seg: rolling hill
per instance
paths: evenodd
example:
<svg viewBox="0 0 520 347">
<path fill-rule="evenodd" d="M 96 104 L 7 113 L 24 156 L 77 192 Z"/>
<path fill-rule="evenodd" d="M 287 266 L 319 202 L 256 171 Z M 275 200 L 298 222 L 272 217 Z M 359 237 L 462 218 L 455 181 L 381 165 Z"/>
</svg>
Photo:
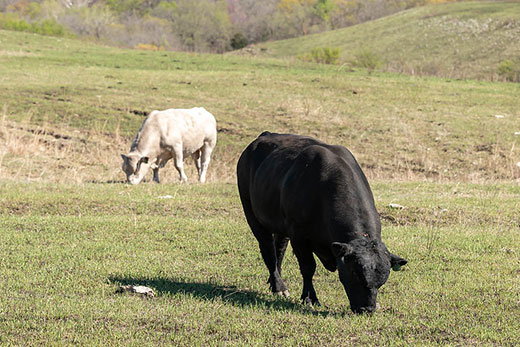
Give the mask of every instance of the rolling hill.
<svg viewBox="0 0 520 347">
<path fill-rule="evenodd" d="M 369 52 L 381 61 L 383 69 L 387 71 L 403 72 L 409 74 L 432 75 L 454 78 L 497 79 L 497 68 L 503 60 L 520 58 L 520 3 L 511 1 L 481 1 L 433 5 L 411 9 L 397 14 L 343 29 L 281 41 L 269 42 L 255 47 L 261 54 L 276 57 L 294 57 L 308 52 L 317 47 L 335 47 L 340 48 L 342 60 L 346 62 L 356 61 L 356 54 Z"/>
<path fill-rule="evenodd" d="M 251 57 L 128 50 L 102 46 L 75 40 L 0 30 L 0 179 L 78 182 L 119 180 L 123 178 L 120 154 L 127 151 L 146 114 L 154 109 L 202 106 L 215 115 L 219 129 L 218 142 L 209 171 L 209 182 L 235 182 L 236 162 L 243 148 L 264 130 L 311 135 L 331 143 L 342 144 L 352 150 L 369 177 L 382 179 L 460 181 L 507 180 L 520 178 L 520 150 L 518 146 L 519 84 L 451 80 L 349 70 L 340 66 Z M 177 173 L 169 163 L 162 176 L 165 182 L 177 182 Z M 193 170 L 193 164 L 186 162 L 187 170 Z"/>
</svg>

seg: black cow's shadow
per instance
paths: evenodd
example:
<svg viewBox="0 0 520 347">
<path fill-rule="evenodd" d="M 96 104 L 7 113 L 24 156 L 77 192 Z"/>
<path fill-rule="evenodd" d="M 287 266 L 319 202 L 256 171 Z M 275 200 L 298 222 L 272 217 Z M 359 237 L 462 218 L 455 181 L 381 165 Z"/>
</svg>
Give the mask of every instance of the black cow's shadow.
<svg viewBox="0 0 520 347">
<path fill-rule="evenodd" d="M 183 294 L 190 295 L 205 300 L 211 300 L 220 299 L 225 302 L 235 306 L 245 307 L 260 306 L 268 309 L 285 311 L 289 310 L 317 316 L 344 316 L 349 314 L 346 312 L 332 312 L 322 308 L 314 309 L 299 303 L 295 303 L 291 299 L 269 295 L 264 295 L 253 291 L 240 289 L 235 286 L 225 286 L 207 282 L 195 282 L 178 279 L 174 280 L 165 278 L 145 278 L 116 276 L 112 276 L 107 279 L 112 283 L 123 285 L 143 285 L 151 288 L 159 295 L 168 293 L 171 294 Z"/>
</svg>

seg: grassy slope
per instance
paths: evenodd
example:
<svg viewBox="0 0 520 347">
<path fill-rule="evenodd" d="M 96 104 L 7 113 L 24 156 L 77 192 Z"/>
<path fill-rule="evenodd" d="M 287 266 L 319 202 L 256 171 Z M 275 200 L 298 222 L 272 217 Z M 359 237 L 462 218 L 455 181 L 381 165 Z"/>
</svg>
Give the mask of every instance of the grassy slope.
<svg viewBox="0 0 520 347">
<path fill-rule="evenodd" d="M 74 185 L 2 183 L 0 187 L 0 252 L 3 256 L 0 269 L 0 344 L 151 345 L 172 343 L 178 345 L 341 345 L 355 343 L 382 345 L 401 344 L 513 345 L 520 337 L 518 327 L 520 312 L 518 273 L 519 234 L 518 230 L 519 186 L 501 185 L 383 183 L 373 184 L 378 209 L 383 213 L 383 237 L 389 249 L 411 261 L 404 272 L 393 272 L 378 296 L 382 309 L 372 316 L 356 316 L 350 313 L 345 293 L 335 273 L 330 273 L 318 266 L 315 283 L 322 307 L 310 309 L 299 304 L 301 281 L 295 258 L 289 249 L 284 264 L 284 275 L 293 296 L 288 299 L 271 296 L 265 283 L 267 276 L 257 245 L 243 218 L 234 184 L 182 185 L 142 185 L 136 186 L 97 184 Z M 151 286 L 158 296 L 148 300 L 115 292 L 120 284 L 138 284 Z M 386 207 L 392 201 L 406 206 L 402 211 Z M 159 199 L 168 193 L 172 199 Z"/>
<path fill-rule="evenodd" d="M 126 152 L 146 113 L 153 109 L 204 106 L 217 117 L 219 128 L 219 141 L 209 173 L 209 180 L 233 182 L 236 161 L 241 149 L 263 130 L 309 134 L 330 142 L 342 144 L 351 149 L 370 176 L 375 178 L 457 180 L 518 179 L 520 171 L 516 164 L 520 159 L 520 152 L 514 132 L 518 130 L 520 84 L 512 84 L 420 78 L 386 74 L 367 74 L 363 72 L 348 72 L 340 67 L 241 57 L 133 51 L 98 46 L 76 41 L 0 30 L 0 138 L 0 177 L 6 178 L 55 181 L 109 181 L 122 179 L 119 153 Z M 166 182 L 176 181 L 176 174 L 170 165 L 163 171 Z"/>
<path fill-rule="evenodd" d="M 276 57 L 291 57 L 311 51 L 314 47 L 341 47 L 342 59 L 348 61 L 352 60 L 355 54 L 364 50 L 372 51 L 384 60 L 389 70 L 430 74 L 437 74 L 444 76 L 470 78 L 492 78 L 499 63 L 503 60 L 520 57 L 520 7 L 517 2 L 488 2 L 482 1 L 445 4 L 416 8 L 373 21 L 347 28 L 294 39 L 267 43 L 258 46 L 267 48 L 267 54 Z"/>
</svg>

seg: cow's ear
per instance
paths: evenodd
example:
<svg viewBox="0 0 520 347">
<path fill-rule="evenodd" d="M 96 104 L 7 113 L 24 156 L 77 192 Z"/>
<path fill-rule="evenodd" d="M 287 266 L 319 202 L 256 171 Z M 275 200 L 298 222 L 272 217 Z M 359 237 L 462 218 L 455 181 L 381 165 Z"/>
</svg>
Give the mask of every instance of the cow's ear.
<svg viewBox="0 0 520 347">
<path fill-rule="evenodd" d="M 149 158 L 147 157 L 143 157 L 139 160 L 143 163 L 148 164 Z"/>
<path fill-rule="evenodd" d="M 121 153 L 121 158 L 124 159 L 122 160 L 126 162 L 128 158 L 126 155 L 122 154 Z"/>
<path fill-rule="evenodd" d="M 337 242 L 333 242 L 331 246 L 333 255 L 337 258 L 341 258 L 351 253 L 351 248 L 348 244 L 344 243 Z"/>
<path fill-rule="evenodd" d="M 400 257 L 391 253 L 390 254 L 390 261 L 392 269 L 392 270 L 396 271 L 400 271 L 402 266 L 406 265 L 407 264 L 407 260 Z"/>
</svg>

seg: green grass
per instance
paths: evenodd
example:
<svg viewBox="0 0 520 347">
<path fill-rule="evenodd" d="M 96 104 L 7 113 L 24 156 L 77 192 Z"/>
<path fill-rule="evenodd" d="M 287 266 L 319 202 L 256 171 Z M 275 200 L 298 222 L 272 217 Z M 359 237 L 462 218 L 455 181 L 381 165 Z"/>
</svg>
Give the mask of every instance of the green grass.
<svg viewBox="0 0 520 347">
<path fill-rule="evenodd" d="M 500 61 L 517 58 L 520 54 L 520 8 L 515 1 L 480 1 L 478 2 L 465 2 L 419 7 L 376 20 L 346 28 L 287 40 L 271 42 L 259 45 L 267 55 L 277 57 L 294 57 L 308 52 L 317 47 L 333 47 L 341 49 L 341 58 L 347 62 L 355 60 L 355 55 L 366 50 L 380 57 L 385 70 L 403 72 L 408 74 L 433 75 L 462 78 L 497 79 L 496 74 Z"/>
<path fill-rule="evenodd" d="M 142 185 L 134 187 L 118 184 L 94 184 L 72 185 L 4 183 L 0 185 L 0 254 L 4 255 L 0 268 L 0 291 L 0 344 L 103 344 L 258 345 L 375 344 L 481 344 L 510 345 L 519 338 L 520 290 L 518 283 L 518 215 L 501 212 L 520 209 L 517 197 L 520 191 L 517 185 L 421 184 L 380 182 L 373 185 L 378 208 L 387 218 L 383 220 L 383 239 L 390 250 L 410 260 L 404 272 L 393 272 L 378 296 L 382 309 L 372 316 L 356 316 L 350 312 L 347 298 L 336 274 L 327 272 L 320 264 L 314 281 L 323 307 L 310 309 L 300 304 L 298 299 L 302 286 L 296 260 L 289 250 L 284 265 L 284 274 L 292 294 L 288 299 L 271 296 L 266 284 L 267 272 L 261 259 L 257 244 L 243 217 L 235 184 L 183 185 Z M 155 290 L 156 297 L 147 299 L 115 292 L 120 284 L 145 284 Z M 391 201 L 406 205 L 402 211 L 386 207 Z"/>
</svg>

